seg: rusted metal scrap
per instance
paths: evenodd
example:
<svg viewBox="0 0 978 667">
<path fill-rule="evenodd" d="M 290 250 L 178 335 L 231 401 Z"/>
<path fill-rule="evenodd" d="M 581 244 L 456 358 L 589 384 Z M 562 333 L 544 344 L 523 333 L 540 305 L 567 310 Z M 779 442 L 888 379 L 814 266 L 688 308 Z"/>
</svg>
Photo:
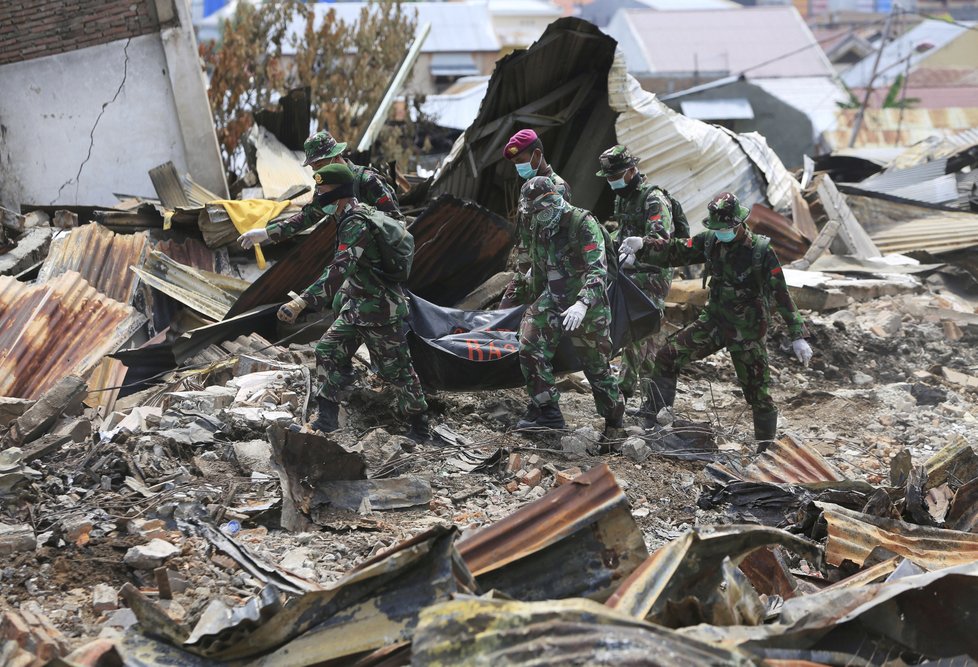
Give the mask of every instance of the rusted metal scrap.
<svg viewBox="0 0 978 667">
<path fill-rule="evenodd" d="M 580 597 L 604 600 L 648 555 L 642 534 L 633 518 L 625 495 L 606 464 L 601 464 L 501 520 L 460 542 L 458 550 L 484 590 L 496 589 L 512 597 L 526 601 Z"/>
<path fill-rule="evenodd" d="M 896 554 L 901 555 L 928 569 L 935 569 L 969 563 L 978 562 L 978 534 L 916 525 L 896 520 L 871 516 L 828 503 L 816 503 L 822 509 L 828 528 L 828 540 L 826 546 L 826 560 L 833 565 L 840 565 L 845 559 L 861 566 L 878 546 Z"/>
<path fill-rule="evenodd" d="M 729 526 L 708 534 L 691 531 L 658 550 L 624 581 L 606 603 L 609 607 L 638 618 L 647 618 L 655 623 L 669 627 L 680 627 L 701 622 L 728 624 L 739 623 L 746 618 L 736 606 L 740 601 L 727 595 L 732 583 L 742 590 L 741 598 L 754 592 L 744 588 L 746 582 L 740 582 L 731 569 L 755 549 L 772 545 L 781 545 L 797 553 L 818 566 L 822 559 L 821 547 L 814 543 L 781 530 L 760 526 Z"/>
<path fill-rule="evenodd" d="M 424 610 L 412 643 L 412 664 L 454 667 L 484 665 L 503 666 L 532 665 L 560 667 L 568 665 L 647 666 L 749 665 L 754 663 L 745 653 L 685 637 L 674 631 L 635 619 L 586 599 L 532 602 L 528 603 L 493 599 L 464 598 L 435 605 Z"/>
<path fill-rule="evenodd" d="M 308 592 L 279 606 L 273 598 L 274 589 L 236 611 L 230 610 L 223 614 L 223 621 L 204 618 L 205 626 L 194 629 L 175 623 L 158 607 L 141 596 L 133 586 L 124 592 L 140 622 L 141 634 L 129 633 L 117 647 L 126 665 L 175 664 L 203 665 L 235 661 L 267 667 L 311 665 L 367 653 L 410 638 L 423 608 L 450 599 L 454 594 L 475 592 L 475 583 L 454 547 L 457 529 L 438 526 L 369 559 L 337 583 L 323 590 Z"/>
</svg>

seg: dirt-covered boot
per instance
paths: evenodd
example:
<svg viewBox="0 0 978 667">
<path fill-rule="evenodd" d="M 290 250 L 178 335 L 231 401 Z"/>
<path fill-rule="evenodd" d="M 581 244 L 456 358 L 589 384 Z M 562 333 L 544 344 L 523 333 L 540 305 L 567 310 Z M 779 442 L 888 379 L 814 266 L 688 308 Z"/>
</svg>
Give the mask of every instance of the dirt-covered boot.
<svg viewBox="0 0 978 667">
<path fill-rule="evenodd" d="M 419 444 L 427 441 L 431 439 L 430 421 L 427 412 L 415 413 L 409 417 L 409 428 L 405 436 Z"/>
<path fill-rule="evenodd" d="M 566 424 L 561 411 L 557 405 L 553 403 L 549 403 L 545 405 L 538 407 L 538 412 L 535 419 L 526 419 L 531 416 L 529 409 L 526 416 L 517 423 L 516 430 L 533 429 L 563 429 Z"/>
<path fill-rule="evenodd" d="M 656 377 L 650 380 L 646 392 L 647 405 L 644 420 L 646 428 L 651 428 L 657 425 L 656 417 L 663 407 L 672 407 L 675 400 L 677 382 L 676 378 Z"/>
<path fill-rule="evenodd" d="M 778 415 L 777 410 L 766 412 L 753 412 L 754 434 L 758 453 L 764 452 L 777 437 Z"/>
<path fill-rule="evenodd" d="M 331 433 L 339 428 L 338 418 L 339 406 L 336 402 L 323 398 L 317 398 L 318 412 L 316 420 L 311 424 L 311 428 L 322 433 Z"/>
<path fill-rule="evenodd" d="M 605 424 L 603 432 L 599 441 L 600 453 L 605 454 L 612 453 L 620 451 L 622 443 L 624 439 L 624 425 L 623 421 L 624 411 L 624 404 L 619 404 L 611 414 L 605 417 Z"/>
</svg>

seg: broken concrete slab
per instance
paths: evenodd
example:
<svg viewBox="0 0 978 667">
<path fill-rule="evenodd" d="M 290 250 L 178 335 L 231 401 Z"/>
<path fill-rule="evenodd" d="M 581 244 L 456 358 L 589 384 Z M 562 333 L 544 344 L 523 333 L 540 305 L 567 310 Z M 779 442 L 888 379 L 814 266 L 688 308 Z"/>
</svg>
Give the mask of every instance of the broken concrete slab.
<svg viewBox="0 0 978 667">
<path fill-rule="evenodd" d="M 45 433 L 62 413 L 73 406 L 79 406 L 87 393 L 87 386 L 84 380 L 75 376 L 69 376 L 64 378 L 48 391 L 43 394 L 40 399 L 23 414 L 14 421 L 4 439 L 4 446 L 18 446 L 33 441 Z"/>
<path fill-rule="evenodd" d="M 169 558 L 181 552 L 180 548 L 162 539 L 155 538 L 146 544 L 131 547 L 126 553 L 123 560 L 126 564 L 135 569 L 152 570 L 159 567 Z"/>
<path fill-rule="evenodd" d="M 0 254 L 0 275 L 14 275 L 21 272 L 43 260 L 47 254 L 53 234 L 53 229 L 46 227 L 35 227 L 28 230 L 18 241 L 17 246 L 3 254 Z"/>
<path fill-rule="evenodd" d="M 0 428 L 5 428 L 10 425 L 13 421 L 24 414 L 36 401 L 29 399 L 6 397 L 0 397 Z"/>
<path fill-rule="evenodd" d="M 432 498 L 431 486 L 427 481 L 414 477 L 396 477 L 392 478 L 367 480 L 339 480 L 320 483 L 316 494 L 321 503 L 321 507 L 311 513 L 314 519 L 325 516 L 321 513 L 327 506 L 352 511 L 361 511 L 366 503 L 370 510 L 386 510 L 404 508 L 427 504 Z"/>
<path fill-rule="evenodd" d="M 272 451 L 271 444 L 264 440 L 252 440 L 243 442 L 236 442 L 232 444 L 236 459 L 244 471 L 248 473 L 257 472 L 269 475 L 275 475 L 271 462 Z"/>
<path fill-rule="evenodd" d="M 20 552 L 34 550 L 36 546 L 36 540 L 33 529 L 28 525 L 11 525 L 0 523 L 0 555 L 9 555 Z"/>
</svg>

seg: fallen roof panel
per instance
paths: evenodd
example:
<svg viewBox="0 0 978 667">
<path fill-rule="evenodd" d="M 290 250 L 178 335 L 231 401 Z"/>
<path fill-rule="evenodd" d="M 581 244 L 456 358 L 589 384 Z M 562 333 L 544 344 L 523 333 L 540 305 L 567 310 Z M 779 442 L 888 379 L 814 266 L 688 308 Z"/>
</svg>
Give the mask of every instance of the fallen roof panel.
<svg viewBox="0 0 978 667">
<path fill-rule="evenodd" d="M 460 542 L 459 551 L 483 589 L 495 588 L 511 596 L 526 600 L 571 597 L 589 597 L 602 600 L 648 556 L 644 540 L 631 514 L 626 497 L 606 464 L 601 464 L 501 520 Z M 603 554 L 600 560 L 592 557 L 595 553 Z"/>
<path fill-rule="evenodd" d="M 887 195 L 860 191 L 847 187 L 846 200 L 852 212 L 857 216 L 881 252 L 886 253 L 903 253 L 913 251 L 925 251 L 936 254 L 971 248 L 978 245 L 978 215 L 969 212 L 944 209 Z"/>
<path fill-rule="evenodd" d="M 149 248 L 149 239 L 146 232 L 131 234 L 117 234 L 96 222 L 75 228 L 69 234 L 55 238 L 39 273 L 38 282 L 45 282 L 68 271 L 76 271 L 93 287 L 110 298 L 122 303 L 131 303 L 140 279 L 129 270 L 130 266 L 141 264 Z"/>
<path fill-rule="evenodd" d="M 936 569 L 971 563 L 978 561 L 978 534 L 922 526 L 891 519 L 882 518 L 854 511 L 829 503 L 816 502 L 823 512 L 828 528 L 828 541 L 826 545 L 826 559 L 829 564 L 839 565 L 846 559 L 860 566 L 865 562 L 875 548 L 880 547 L 909 559 L 926 569 Z"/>
<path fill-rule="evenodd" d="M 42 284 L 29 285 L 5 276 L 0 276 L 0 395 L 24 398 L 37 398 L 65 376 L 74 374 L 83 377 L 94 368 L 105 355 L 113 352 L 131 336 L 144 320 L 133 308 L 105 296 L 95 289 L 77 272 L 67 271 Z"/>
</svg>

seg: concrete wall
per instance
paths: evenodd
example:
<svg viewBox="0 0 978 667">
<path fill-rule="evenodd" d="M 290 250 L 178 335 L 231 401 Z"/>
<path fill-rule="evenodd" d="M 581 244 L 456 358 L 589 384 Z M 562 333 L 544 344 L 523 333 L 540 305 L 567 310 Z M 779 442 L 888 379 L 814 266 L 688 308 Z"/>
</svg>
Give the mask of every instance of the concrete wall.
<svg viewBox="0 0 978 667">
<path fill-rule="evenodd" d="M 176 4 L 159 3 L 163 33 L 156 32 L 0 66 L 0 176 L 0 202 L 11 209 L 23 204 L 112 206 L 118 201 L 113 193 L 156 196 L 147 170 L 170 160 L 181 174 L 189 172 L 199 183 L 225 196 L 226 184 L 186 8 L 180 0 Z"/>
</svg>

